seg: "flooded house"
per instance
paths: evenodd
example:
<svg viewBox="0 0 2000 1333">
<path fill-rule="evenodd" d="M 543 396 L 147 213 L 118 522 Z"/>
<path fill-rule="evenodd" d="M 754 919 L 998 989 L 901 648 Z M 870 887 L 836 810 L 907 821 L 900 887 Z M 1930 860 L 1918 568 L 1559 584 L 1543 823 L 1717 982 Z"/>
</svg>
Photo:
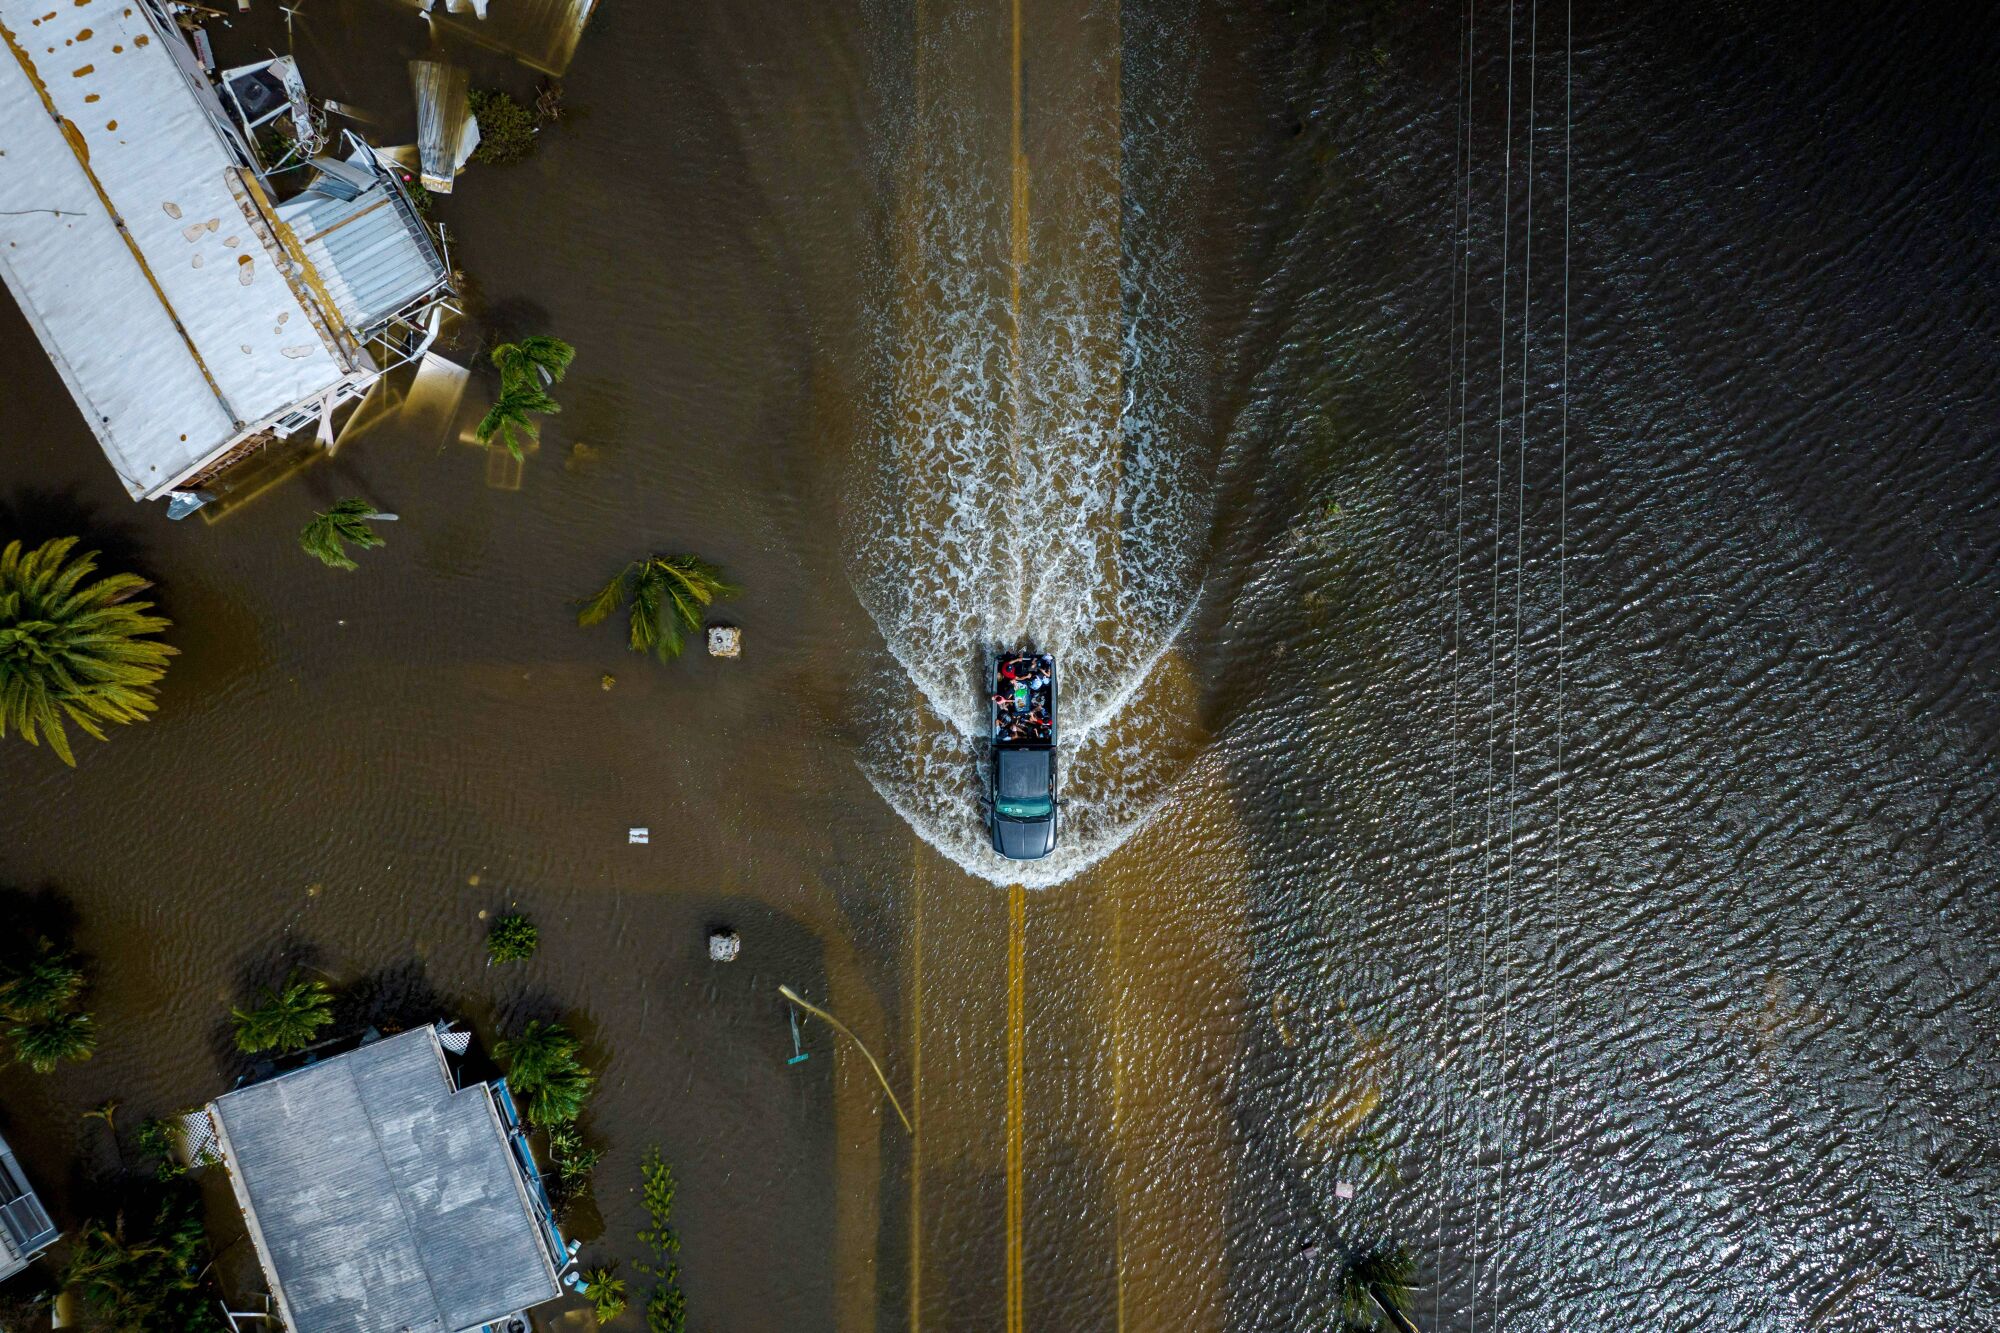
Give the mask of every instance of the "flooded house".
<svg viewBox="0 0 2000 1333">
<path fill-rule="evenodd" d="M 220 87 L 158 0 L 0 0 L 0 269 L 0 273 L 124 486 L 134 500 L 169 499 L 173 518 L 200 508 L 226 473 L 265 446 L 310 431 L 330 444 L 335 413 L 430 345 L 449 289 L 449 272 L 392 163 L 351 134 L 336 148 L 313 125 L 296 70 L 285 60 L 231 72 Z M 257 133 L 288 109 L 299 112 L 266 141 L 283 144 L 284 190 L 255 147 Z"/>
<path fill-rule="evenodd" d="M 525 1328 L 525 1311 L 557 1297 L 573 1256 L 559 1230 L 505 1080 L 460 1082 L 456 1070 L 467 1036 L 438 1024 L 384 1037 L 225 1094 L 205 1108 L 215 1140 L 202 1151 L 226 1170 L 281 1322 L 295 1333 L 448 1333 Z"/>
<path fill-rule="evenodd" d="M 0 1139 L 0 1281 L 18 1274 L 58 1239 L 59 1234 L 4 1139 Z"/>
</svg>

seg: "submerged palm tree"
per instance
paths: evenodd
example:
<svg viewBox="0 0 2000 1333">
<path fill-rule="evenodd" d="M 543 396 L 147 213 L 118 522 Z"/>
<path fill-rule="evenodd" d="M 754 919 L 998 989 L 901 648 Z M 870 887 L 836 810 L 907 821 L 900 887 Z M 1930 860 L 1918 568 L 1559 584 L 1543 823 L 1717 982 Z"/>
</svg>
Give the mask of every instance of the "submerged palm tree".
<svg viewBox="0 0 2000 1333">
<path fill-rule="evenodd" d="M 89 1059 L 97 1041 L 93 1016 L 77 1007 L 87 978 L 72 954 L 45 937 L 38 940 L 32 955 L 10 969 L 0 984 L 0 1020 L 7 1022 L 5 1033 L 14 1057 L 39 1073 L 51 1073 L 60 1061 Z"/>
<path fill-rule="evenodd" d="M 1350 1256 L 1338 1282 L 1342 1326 L 1354 1330 L 1374 1330 L 1386 1325 L 1402 1329 L 1406 1324 L 1418 1273 L 1417 1260 L 1407 1246 L 1399 1244 L 1376 1247 Z"/>
<path fill-rule="evenodd" d="M 332 1023 L 330 1008 L 334 998 L 325 983 L 317 979 L 302 979 L 292 974 L 281 989 L 261 988 L 258 1006 L 250 1009 L 232 1009 L 238 1048 L 253 1053 L 275 1048 L 279 1052 L 300 1049 L 312 1043 L 321 1029 Z"/>
<path fill-rule="evenodd" d="M 505 343 L 494 348 L 491 354 L 492 363 L 501 371 L 503 388 L 520 383 L 547 385 L 562 380 L 575 355 L 575 349 L 565 341 L 549 336 L 535 335 L 524 338 L 518 343 Z"/>
<path fill-rule="evenodd" d="M 530 382 L 503 384 L 501 394 L 475 429 L 476 438 L 483 444 L 490 444 L 496 432 L 508 450 L 517 459 L 523 456 L 523 447 L 519 437 L 523 435 L 530 440 L 539 440 L 539 427 L 531 414 L 551 414 L 561 411 L 560 407 L 544 390 Z"/>
<path fill-rule="evenodd" d="M 600 623 L 629 598 L 631 602 L 629 647 L 636 652 L 651 653 L 661 660 L 680 655 L 687 634 L 700 631 L 704 608 L 714 601 L 736 595 L 741 590 L 725 581 L 719 568 L 692 555 L 651 556 L 628 566 L 580 608 L 577 622 L 584 627 Z"/>
<path fill-rule="evenodd" d="M 38 940 L 34 953 L 25 961 L 15 966 L 0 984 L 0 1016 L 14 1021 L 24 1021 L 65 1010 L 85 986 L 85 975 L 70 951 L 60 948 L 45 936 Z"/>
<path fill-rule="evenodd" d="M 64 726 L 65 719 L 99 740 L 106 739 L 102 724 L 139 722 L 156 707 L 152 698 L 174 648 L 142 637 L 168 629 L 168 619 L 147 614 L 153 603 L 130 599 L 152 585 L 135 575 L 119 574 L 93 579 L 96 552 L 68 558 L 78 538 L 51 540 L 24 555 L 20 541 L 9 542 L 0 554 L 0 738 L 10 726 L 32 745 L 44 737 L 64 764 L 76 764 Z"/>
<path fill-rule="evenodd" d="M 578 1060 L 582 1044 L 560 1024 L 530 1021 L 517 1037 L 496 1042 L 495 1054 L 507 1067 L 507 1082 L 514 1093 L 526 1103 L 525 1114 L 530 1123 L 544 1128 L 570 1123 L 580 1114 L 595 1081 L 595 1075 Z"/>
<path fill-rule="evenodd" d="M 622 1314 L 627 1306 L 627 1284 L 625 1279 L 615 1274 L 615 1265 L 601 1265 L 582 1271 L 579 1276 L 583 1284 L 581 1291 L 591 1302 L 598 1324 L 606 1323 Z"/>
<path fill-rule="evenodd" d="M 346 551 L 344 543 L 351 542 L 361 549 L 379 548 L 387 543 L 368 526 L 373 521 L 396 521 L 398 516 L 392 513 L 378 512 L 371 503 L 358 498 L 340 500 L 327 511 L 317 513 L 301 532 L 298 539 L 301 548 L 330 567 L 351 570 L 359 568 Z"/>
<path fill-rule="evenodd" d="M 97 1040 L 93 1016 L 82 1011 L 60 1011 L 42 1015 L 14 1025 L 7 1032 L 16 1058 L 38 1073 L 51 1073 L 61 1060 L 78 1061 L 89 1059 L 94 1051 Z"/>
</svg>

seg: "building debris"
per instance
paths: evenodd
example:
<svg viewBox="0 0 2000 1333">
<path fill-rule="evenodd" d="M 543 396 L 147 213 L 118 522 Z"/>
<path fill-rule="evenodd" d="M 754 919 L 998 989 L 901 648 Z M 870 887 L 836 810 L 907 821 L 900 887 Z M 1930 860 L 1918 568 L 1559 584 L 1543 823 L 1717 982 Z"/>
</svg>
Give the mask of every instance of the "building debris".
<svg viewBox="0 0 2000 1333">
<path fill-rule="evenodd" d="M 421 60 L 408 63 L 417 111 L 419 175 L 425 189 L 434 193 L 450 193 L 455 178 L 479 144 L 479 127 L 469 107 L 469 77 L 465 68 L 436 61 Z"/>
<path fill-rule="evenodd" d="M 599 0 L 504 0 L 496 5 L 487 0 L 409 0 L 437 29 L 446 30 L 506 55 L 545 74 L 560 78 L 568 66 L 582 35 L 596 8 Z"/>
</svg>

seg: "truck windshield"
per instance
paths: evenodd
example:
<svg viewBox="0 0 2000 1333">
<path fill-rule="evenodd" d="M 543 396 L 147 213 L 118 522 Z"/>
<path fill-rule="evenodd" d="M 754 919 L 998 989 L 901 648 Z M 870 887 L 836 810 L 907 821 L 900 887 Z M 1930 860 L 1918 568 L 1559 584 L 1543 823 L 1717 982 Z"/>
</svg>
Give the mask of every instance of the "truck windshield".
<svg viewBox="0 0 2000 1333">
<path fill-rule="evenodd" d="M 1052 802 L 1047 796 L 1018 798 L 1002 798 L 997 803 L 998 813 L 1005 817 L 1026 820 L 1045 819 L 1052 813 Z"/>
</svg>

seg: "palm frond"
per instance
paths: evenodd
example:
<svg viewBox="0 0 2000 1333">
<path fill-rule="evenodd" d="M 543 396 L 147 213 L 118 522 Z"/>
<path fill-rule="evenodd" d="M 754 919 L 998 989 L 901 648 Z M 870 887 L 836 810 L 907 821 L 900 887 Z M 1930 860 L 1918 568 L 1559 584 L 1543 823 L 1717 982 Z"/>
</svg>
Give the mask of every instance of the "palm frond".
<svg viewBox="0 0 2000 1333">
<path fill-rule="evenodd" d="M 539 439 L 539 428 L 532 418 L 534 413 L 551 414 L 561 411 L 560 405 L 533 382 L 509 381 L 503 378 L 502 392 L 475 428 L 475 437 L 482 443 L 490 443 L 496 432 L 514 457 L 519 458 L 523 452 L 519 436 L 524 435 L 531 440 Z"/>
<path fill-rule="evenodd" d="M 350 542 L 363 549 L 378 548 L 387 543 L 369 527 L 370 520 L 394 517 L 378 513 L 375 506 L 360 498 L 347 498 L 338 502 L 326 511 L 317 513 L 299 534 L 299 546 L 329 567 L 353 571 L 359 567 L 346 552 L 345 543 Z"/>
<path fill-rule="evenodd" d="M 312 1043 L 319 1031 L 332 1022 L 332 994 L 324 982 L 317 979 L 299 979 L 294 973 L 279 990 L 262 987 L 256 1007 L 232 1009 L 238 1048 L 250 1054 L 274 1048 L 280 1052 L 299 1049 Z"/>
<path fill-rule="evenodd" d="M 624 602 L 625 586 L 630 571 L 629 567 L 615 576 L 596 594 L 582 603 L 577 617 L 579 626 L 592 626 L 602 622 Z"/>
<path fill-rule="evenodd" d="M 34 955 L 13 969 L 0 986 L 0 1017 L 15 1021 L 26 1021 L 60 1012 L 79 995 L 85 984 L 85 976 L 71 953 L 45 937 L 38 940 Z"/>
<path fill-rule="evenodd" d="M 580 1062 L 581 1042 L 559 1024 L 531 1020 L 517 1037 L 497 1041 L 494 1053 L 506 1067 L 506 1082 L 525 1107 L 528 1121 L 544 1128 L 575 1121 L 594 1087 L 595 1075 Z"/>
<path fill-rule="evenodd" d="M 520 358 L 546 375 L 550 381 L 560 382 L 575 357 L 575 349 L 565 341 L 547 335 L 534 335 L 523 339 L 519 345 Z"/>
<path fill-rule="evenodd" d="M 633 651 L 654 655 L 662 661 L 680 655 L 689 636 L 701 631 L 704 609 L 716 600 L 736 595 L 740 590 L 725 580 L 719 568 L 691 554 L 652 556 L 627 568 L 579 614 L 579 624 L 596 624 L 619 606 L 623 595 L 631 597 L 628 643 Z"/>
<path fill-rule="evenodd" d="M 97 1039 L 93 1017 L 87 1012 L 69 1011 L 47 1014 L 10 1027 L 7 1033 L 16 1058 L 38 1073 L 51 1073 L 63 1060 L 76 1061 L 88 1059 L 94 1051 Z"/>
<path fill-rule="evenodd" d="M 661 622 L 661 602 L 665 582 L 651 561 L 643 564 L 635 577 L 629 646 L 635 651 L 654 654 L 664 658 L 678 653 L 680 645 L 672 640 L 672 626 Z"/>
</svg>

